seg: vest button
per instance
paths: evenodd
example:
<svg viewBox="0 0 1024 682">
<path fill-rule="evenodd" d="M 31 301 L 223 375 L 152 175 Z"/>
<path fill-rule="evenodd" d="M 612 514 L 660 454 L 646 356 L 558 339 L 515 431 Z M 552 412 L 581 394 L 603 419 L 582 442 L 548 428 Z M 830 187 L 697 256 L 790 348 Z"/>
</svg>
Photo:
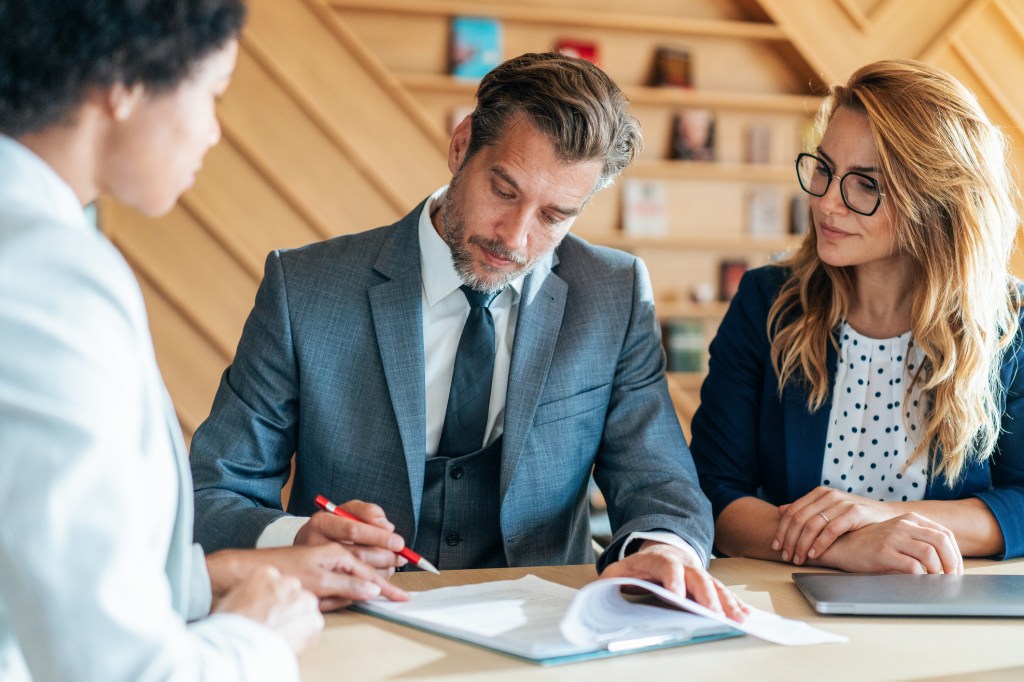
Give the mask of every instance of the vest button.
<svg viewBox="0 0 1024 682">
<path fill-rule="evenodd" d="M 461 479 L 464 475 L 464 468 L 456 466 L 450 470 L 450 474 L 451 478 L 457 480 Z"/>
<path fill-rule="evenodd" d="M 462 540 L 461 536 L 456 532 L 449 532 L 446 537 L 446 544 L 453 547 L 459 544 Z"/>
</svg>

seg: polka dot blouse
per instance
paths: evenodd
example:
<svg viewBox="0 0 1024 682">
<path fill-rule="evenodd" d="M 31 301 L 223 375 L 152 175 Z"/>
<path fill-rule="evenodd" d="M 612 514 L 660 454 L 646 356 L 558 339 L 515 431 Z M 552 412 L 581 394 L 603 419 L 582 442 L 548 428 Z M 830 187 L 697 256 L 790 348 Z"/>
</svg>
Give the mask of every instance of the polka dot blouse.
<svg viewBox="0 0 1024 682">
<path fill-rule="evenodd" d="M 924 355 L 914 347 L 910 332 L 891 339 L 873 339 L 860 334 L 844 322 L 840 334 L 840 350 L 822 471 L 822 484 L 839 490 L 882 501 L 923 500 L 927 481 L 924 459 L 919 458 L 911 467 L 906 467 L 907 459 L 921 440 L 920 413 L 920 391 L 916 387 L 908 397 L 906 390 Z"/>
</svg>

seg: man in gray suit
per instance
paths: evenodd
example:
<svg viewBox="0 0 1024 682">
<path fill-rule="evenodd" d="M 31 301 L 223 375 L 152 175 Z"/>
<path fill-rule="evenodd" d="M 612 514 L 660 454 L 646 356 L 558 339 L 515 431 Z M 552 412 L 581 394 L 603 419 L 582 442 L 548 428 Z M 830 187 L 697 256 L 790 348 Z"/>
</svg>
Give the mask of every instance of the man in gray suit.
<svg viewBox="0 0 1024 682">
<path fill-rule="evenodd" d="M 587 488 L 591 472 L 605 494 L 615 535 L 597 563 L 602 574 L 649 578 L 739 618 L 744 608 L 704 570 L 713 533 L 710 512 L 667 391 L 664 359 L 649 277 L 641 260 L 566 234 L 590 198 L 630 164 L 642 140 L 621 91 L 590 62 L 554 54 L 531 54 L 508 60 L 484 78 L 477 93 L 477 109 L 454 130 L 448 154 L 453 180 L 394 225 L 272 254 L 232 366 L 225 372 L 210 415 L 194 436 L 191 457 L 196 495 L 196 537 L 206 549 L 346 541 L 366 561 L 387 571 L 401 563 L 392 552 L 404 542 L 441 568 L 592 563 Z M 318 494 L 349 502 L 342 507 L 371 523 L 364 525 L 314 510 L 313 499 Z M 293 452 L 296 456 L 295 477 L 287 513 L 279 505 Z"/>
</svg>

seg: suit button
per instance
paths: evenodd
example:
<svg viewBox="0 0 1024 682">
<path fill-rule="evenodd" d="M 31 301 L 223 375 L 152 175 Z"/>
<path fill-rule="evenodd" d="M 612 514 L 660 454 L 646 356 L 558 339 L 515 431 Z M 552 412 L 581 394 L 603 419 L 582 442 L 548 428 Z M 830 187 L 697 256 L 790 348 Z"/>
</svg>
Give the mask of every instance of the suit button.
<svg viewBox="0 0 1024 682">
<path fill-rule="evenodd" d="M 462 540 L 461 536 L 456 532 L 449 532 L 446 537 L 446 544 L 453 547 L 459 544 Z"/>
<path fill-rule="evenodd" d="M 450 471 L 450 477 L 456 480 L 461 479 L 464 475 L 464 469 L 458 466 L 454 466 Z"/>
</svg>

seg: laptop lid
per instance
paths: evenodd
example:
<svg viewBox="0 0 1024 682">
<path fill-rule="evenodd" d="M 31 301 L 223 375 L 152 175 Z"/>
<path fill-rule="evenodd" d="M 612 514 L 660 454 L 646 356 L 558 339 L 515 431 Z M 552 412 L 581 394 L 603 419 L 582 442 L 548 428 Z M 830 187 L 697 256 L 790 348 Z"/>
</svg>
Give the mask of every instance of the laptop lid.
<svg viewBox="0 0 1024 682">
<path fill-rule="evenodd" d="M 879 575 L 828 573 L 793 573 L 793 580 L 817 612 L 825 614 L 924 616 L 977 616 L 1024 617 L 1024 575 L 927 575 L 893 574 Z"/>
</svg>

